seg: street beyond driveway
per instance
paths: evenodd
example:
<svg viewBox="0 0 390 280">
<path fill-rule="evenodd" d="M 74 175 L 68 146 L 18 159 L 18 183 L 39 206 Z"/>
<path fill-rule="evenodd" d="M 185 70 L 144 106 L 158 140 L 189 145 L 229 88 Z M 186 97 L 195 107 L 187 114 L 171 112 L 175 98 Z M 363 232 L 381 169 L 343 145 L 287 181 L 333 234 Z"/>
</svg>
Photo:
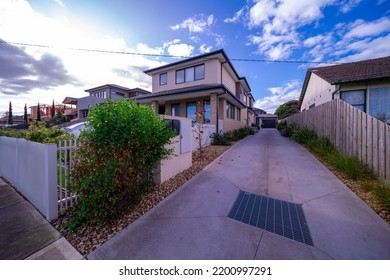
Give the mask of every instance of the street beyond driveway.
<svg viewBox="0 0 390 280">
<path fill-rule="evenodd" d="M 260 132 L 239 142 L 158 205 L 86 257 L 90 259 L 196 259 L 200 260 L 213 259 L 385 259 L 390 259 L 390 226 L 382 219 L 313 156 L 302 147 L 287 138 L 281 137 L 276 129 L 262 129 Z"/>
</svg>

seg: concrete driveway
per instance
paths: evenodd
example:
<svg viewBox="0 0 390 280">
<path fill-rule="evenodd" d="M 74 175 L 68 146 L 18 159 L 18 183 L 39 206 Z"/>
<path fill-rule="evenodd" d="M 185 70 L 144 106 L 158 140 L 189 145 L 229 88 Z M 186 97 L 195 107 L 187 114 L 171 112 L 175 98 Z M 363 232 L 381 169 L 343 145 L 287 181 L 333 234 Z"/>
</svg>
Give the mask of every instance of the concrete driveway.
<svg viewBox="0 0 390 280">
<path fill-rule="evenodd" d="M 214 259 L 390 259 L 390 226 L 373 211 L 314 157 L 302 147 L 287 138 L 281 137 L 276 129 L 262 129 L 258 134 L 248 137 L 234 146 L 163 201 L 139 219 L 87 256 L 88 259 L 194 259 L 201 260 Z"/>
</svg>

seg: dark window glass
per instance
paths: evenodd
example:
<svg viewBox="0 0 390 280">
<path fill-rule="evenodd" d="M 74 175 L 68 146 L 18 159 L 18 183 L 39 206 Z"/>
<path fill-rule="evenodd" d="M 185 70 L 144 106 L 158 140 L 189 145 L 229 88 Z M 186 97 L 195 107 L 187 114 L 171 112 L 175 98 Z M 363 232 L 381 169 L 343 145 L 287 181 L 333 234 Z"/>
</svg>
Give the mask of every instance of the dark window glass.
<svg viewBox="0 0 390 280">
<path fill-rule="evenodd" d="M 192 118 L 192 124 L 196 123 L 196 114 L 195 116 L 196 108 L 196 104 L 195 102 L 191 102 L 186 104 L 186 117 L 188 118 Z"/>
<path fill-rule="evenodd" d="M 369 108 L 368 113 L 372 116 L 381 120 L 389 124 L 390 124 L 390 87 L 383 87 L 381 88 L 374 88 L 370 89 L 369 96 Z"/>
<path fill-rule="evenodd" d="M 185 82 L 190 82 L 194 80 L 194 68 L 192 67 L 188 68 L 186 68 L 185 71 Z"/>
<path fill-rule="evenodd" d="M 352 91 L 347 91 L 341 92 L 341 99 L 355 107 L 363 111 L 365 111 L 365 91 L 363 90 L 354 90 Z"/>
<path fill-rule="evenodd" d="M 166 85 L 167 83 L 167 73 L 164 73 L 160 74 L 160 85 Z"/>
<path fill-rule="evenodd" d="M 211 120 L 211 110 L 210 101 L 208 100 L 206 101 L 204 101 L 203 105 L 203 109 L 205 112 L 203 116 L 204 120 L 205 125 L 206 124 L 209 124 Z"/>
<path fill-rule="evenodd" d="M 204 79 L 205 77 L 205 65 L 203 64 L 201 65 L 195 66 L 195 80 L 197 80 Z"/>
<path fill-rule="evenodd" d="M 182 83 L 184 83 L 185 79 L 185 73 L 184 69 L 180 70 L 177 70 L 176 73 L 176 82 L 177 84 Z"/>
<path fill-rule="evenodd" d="M 180 116 L 180 104 L 172 104 L 171 107 L 171 115 L 174 116 Z"/>
</svg>

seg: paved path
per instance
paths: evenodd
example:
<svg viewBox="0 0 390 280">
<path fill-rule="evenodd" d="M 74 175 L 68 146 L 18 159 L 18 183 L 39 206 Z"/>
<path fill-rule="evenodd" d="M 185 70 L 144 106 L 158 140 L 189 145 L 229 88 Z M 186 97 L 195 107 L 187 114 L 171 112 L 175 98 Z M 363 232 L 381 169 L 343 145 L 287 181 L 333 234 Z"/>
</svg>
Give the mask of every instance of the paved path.
<svg viewBox="0 0 390 280">
<path fill-rule="evenodd" d="M 31 204 L 20 195 L 10 186 L 0 178 L 0 260 L 18 260 L 25 259 L 54 260 L 79 259 L 83 258 L 76 249 L 75 250 L 65 238 L 61 237 L 60 233 L 48 222 L 44 218 Z"/>
<path fill-rule="evenodd" d="M 235 145 L 205 169 L 199 173 L 166 199 L 132 224 L 87 256 L 88 259 L 390 259 L 390 225 L 384 221 L 306 150 L 289 139 L 281 137 L 275 129 L 262 129 L 258 134 L 249 137 Z M 302 207 L 313 244 L 312 246 L 227 217 L 241 190 L 246 195 L 260 195 L 265 199 L 271 198 L 297 204 L 297 208 Z"/>
</svg>

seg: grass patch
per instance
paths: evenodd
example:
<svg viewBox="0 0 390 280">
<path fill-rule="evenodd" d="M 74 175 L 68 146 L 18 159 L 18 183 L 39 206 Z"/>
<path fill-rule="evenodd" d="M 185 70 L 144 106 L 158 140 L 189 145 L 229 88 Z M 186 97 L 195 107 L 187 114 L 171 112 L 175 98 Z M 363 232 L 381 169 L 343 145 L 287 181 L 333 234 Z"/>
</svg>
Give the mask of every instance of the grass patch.
<svg viewBox="0 0 390 280">
<path fill-rule="evenodd" d="M 305 127 L 294 125 L 292 125 L 287 128 L 290 132 L 290 137 L 295 141 L 303 145 L 314 154 L 316 155 L 318 159 L 336 171 L 336 175 L 340 177 L 343 181 L 348 180 L 352 180 L 357 185 L 362 192 L 371 194 L 375 199 L 376 204 L 374 208 L 378 208 L 382 211 L 386 211 L 386 217 L 390 216 L 390 185 L 386 184 L 375 176 L 371 169 L 365 164 L 360 161 L 358 157 L 354 156 L 348 156 L 341 153 L 333 146 L 327 138 L 317 136 L 315 132 Z M 371 202 L 366 201 L 369 205 Z"/>
</svg>

